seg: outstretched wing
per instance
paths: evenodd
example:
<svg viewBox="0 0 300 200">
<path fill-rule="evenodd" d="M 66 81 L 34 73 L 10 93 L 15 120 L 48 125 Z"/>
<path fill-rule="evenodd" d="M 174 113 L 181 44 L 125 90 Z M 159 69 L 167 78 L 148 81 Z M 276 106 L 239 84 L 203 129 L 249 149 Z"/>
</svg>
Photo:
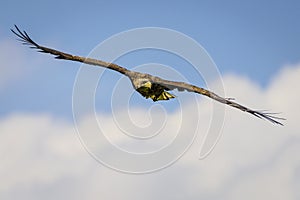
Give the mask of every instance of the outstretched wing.
<svg viewBox="0 0 300 200">
<path fill-rule="evenodd" d="M 277 120 L 285 120 L 284 118 L 273 116 L 278 113 L 269 113 L 260 111 L 252 110 L 229 99 L 224 98 L 206 89 L 199 87 L 183 82 L 170 81 L 162 79 L 158 77 L 155 77 L 153 81 L 157 83 L 162 85 L 171 90 L 176 89 L 179 91 L 183 91 L 185 90 L 189 92 L 192 92 L 204 95 L 221 103 L 226 104 L 233 107 L 245 112 L 249 113 L 259 118 L 264 119 L 276 124 L 283 125 L 282 123 Z"/>
<path fill-rule="evenodd" d="M 107 62 L 100 60 L 89 58 L 73 55 L 60 51 L 46 47 L 40 45 L 33 41 L 25 31 L 22 32 L 15 24 L 15 30 L 11 29 L 11 30 L 18 38 L 23 44 L 32 46 L 29 48 L 34 48 L 39 50 L 39 52 L 46 53 L 48 53 L 54 55 L 56 59 L 61 59 L 75 61 L 98 66 L 114 70 L 126 75 L 129 71 L 129 70 L 116 64 Z"/>
</svg>

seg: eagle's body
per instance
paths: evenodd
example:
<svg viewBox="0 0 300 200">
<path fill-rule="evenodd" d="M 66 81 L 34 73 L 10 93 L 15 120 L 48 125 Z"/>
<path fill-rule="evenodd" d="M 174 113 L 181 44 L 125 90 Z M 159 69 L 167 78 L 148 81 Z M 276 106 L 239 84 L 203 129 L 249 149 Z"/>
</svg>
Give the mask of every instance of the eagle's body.
<svg viewBox="0 0 300 200">
<path fill-rule="evenodd" d="M 175 96 L 165 91 L 166 89 L 166 88 L 160 85 L 155 83 L 150 83 L 152 82 L 148 81 L 140 87 L 136 89 L 140 94 L 146 98 L 150 98 L 154 101 L 164 100 L 168 100 L 172 98 L 175 98 Z"/>
<path fill-rule="evenodd" d="M 19 37 L 20 40 L 25 44 L 31 45 L 31 48 L 35 48 L 44 53 L 49 53 L 55 56 L 56 59 L 61 59 L 75 61 L 98 66 L 110 69 L 118 72 L 128 77 L 132 83 L 134 89 L 147 99 L 150 98 L 154 101 L 164 100 L 168 100 L 176 97 L 167 91 L 176 89 L 179 91 L 185 91 L 192 92 L 204 95 L 217 101 L 224 104 L 231 106 L 260 118 L 265 119 L 271 122 L 276 124 L 283 125 L 282 123 L 276 120 L 284 120 L 284 118 L 277 117 L 271 114 L 277 114 L 275 113 L 269 113 L 261 112 L 253 110 L 234 102 L 230 99 L 223 98 L 212 92 L 203 88 L 183 82 L 171 81 L 167 80 L 148 74 L 132 71 L 113 63 L 109 63 L 104 61 L 91 58 L 87 58 L 73 55 L 66 53 L 53 49 L 39 45 L 32 40 L 25 31 L 21 32 L 17 26 L 15 26 L 16 30 L 11 29 L 12 32 Z"/>
<path fill-rule="evenodd" d="M 161 85 L 156 83 L 152 80 L 151 79 L 151 75 L 137 72 L 130 71 L 132 72 L 130 72 L 126 74 L 130 79 L 135 90 L 138 92 L 147 99 L 150 98 L 154 101 L 164 100 L 168 100 L 172 98 L 175 98 L 175 96 L 166 91 L 169 90 L 169 89 Z"/>
</svg>

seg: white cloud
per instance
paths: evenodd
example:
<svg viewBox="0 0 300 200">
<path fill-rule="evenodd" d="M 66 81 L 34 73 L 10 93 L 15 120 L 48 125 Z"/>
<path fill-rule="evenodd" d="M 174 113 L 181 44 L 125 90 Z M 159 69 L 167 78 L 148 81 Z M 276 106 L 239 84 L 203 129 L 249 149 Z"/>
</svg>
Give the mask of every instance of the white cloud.
<svg viewBox="0 0 300 200">
<path fill-rule="evenodd" d="M 300 136 L 297 121 L 300 117 L 300 113 L 296 103 L 300 101 L 300 94 L 296 89 L 299 84 L 300 66 L 284 67 L 265 90 L 249 80 L 231 75 L 223 78 L 228 97 L 236 97 L 237 101 L 254 108 L 271 108 L 275 111 L 281 111 L 283 116 L 288 119 L 283 127 L 274 125 L 241 112 L 235 109 L 227 108 L 225 124 L 222 137 L 211 155 L 203 160 L 198 160 L 199 148 L 203 138 L 203 134 L 207 129 L 211 111 L 209 101 L 201 99 L 200 106 L 201 110 L 200 115 L 201 125 L 199 137 L 185 155 L 173 165 L 165 169 L 151 174 L 135 175 L 126 174 L 114 171 L 99 164 L 85 151 L 77 137 L 73 123 L 56 120 L 52 116 L 33 114 L 13 114 L 0 120 L 0 199 L 134 199 L 295 199 L 299 199 L 300 171 L 300 160 L 298 154 L 300 147 Z M 116 136 L 117 129 L 112 119 L 104 115 L 99 115 L 99 121 L 103 122 L 106 132 L 114 133 L 112 140 L 120 144 L 124 144 L 124 138 Z M 174 122 L 179 123 L 178 111 L 168 115 L 170 126 Z M 136 113 L 136 117 L 145 124 L 142 113 L 138 110 L 132 110 L 132 114 Z M 89 118 L 79 122 L 93 131 Z M 183 106 L 191 115 L 195 108 L 193 104 Z M 172 137 L 170 136 L 163 137 L 163 143 Z M 103 152 L 107 147 L 102 147 Z"/>
<path fill-rule="evenodd" d="M 67 171 L 73 171 L 74 167 L 70 170 L 67 169 L 61 165 L 56 165 L 55 162 L 62 161 L 61 164 L 65 162 L 69 165 L 77 154 L 83 149 L 76 146 L 76 139 L 73 134 L 73 128 L 69 125 L 54 120 L 47 116 L 39 115 L 40 116 L 20 115 L 13 115 L 1 121 L 0 135 L 1 139 L 0 153 L 1 161 L 0 171 L 1 177 L 0 189 L 11 189 L 19 185 L 29 185 L 39 183 L 48 183 L 60 178 L 61 176 L 70 173 Z"/>
</svg>

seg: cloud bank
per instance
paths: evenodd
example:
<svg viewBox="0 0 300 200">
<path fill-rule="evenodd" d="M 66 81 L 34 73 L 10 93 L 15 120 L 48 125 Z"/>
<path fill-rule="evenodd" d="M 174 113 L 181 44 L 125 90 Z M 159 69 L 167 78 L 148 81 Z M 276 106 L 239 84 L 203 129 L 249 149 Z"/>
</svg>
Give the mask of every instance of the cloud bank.
<svg viewBox="0 0 300 200">
<path fill-rule="evenodd" d="M 236 97 L 237 101 L 254 108 L 258 105 L 262 108 L 270 108 L 275 111 L 281 111 L 283 116 L 288 119 L 283 127 L 276 126 L 231 108 L 226 108 L 226 116 L 222 136 L 212 153 L 203 160 L 199 160 L 199 148 L 203 139 L 203 134 L 209 126 L 209 118 L 211 111 L 211 105 L 209 100 L 202 98 L 199 101 L 201 127 L 198 132 L 199 134 L 189 150 L 174 164 L 164 169 L 150 174 L 134 175 L 117 172 L 100 164 L 88 154 L 79 139 L 73 124 L 46 114 L 35 114 L 13 113 L 0 119 L 0 199 L 167 199 L 291 199 L 300 199 L 300 175 L 300 139 L 298 118 L 300 119 L 299 109 L 297 105 L 300 100 L 300 94 L 297 90 L 300 74 L 300 65 L 283 67 L 279 74 L 273 78 L 267 88 L 261 88 L 250 80 L 233 75 L 226 75 L 223 79 L 227 97 Z M 111 140 L 125 147 L 131 148 L 118 133 L 122 133 L 109 116 L 98 114 L 98 121 L 103 122 L 105 129 L 112 134 Z M 168 113 L 169 124 L 178 124 L 178 112 Z M 139 109 L 130 111 L 138 119 L 143 121 L 143 113 Z M 153 144 L 140 145 L 139 149 L 155 147 L 161 143 L 157 141 Z M 83 126 L 90 127 L 90 118 L 85 118 L 80 122 Z M 194 105 L 184 104 L 183 108 L 192 114 Z M 173 138 L 172 134 L 162 138 L 163 143 Z M 102 146 L 101 150 L 106 151 L 106 147 Z M 151 117 L 156 117 L 154 111 Z M 191 131 L 186 127 L 186 132 Z"/>
</svg>

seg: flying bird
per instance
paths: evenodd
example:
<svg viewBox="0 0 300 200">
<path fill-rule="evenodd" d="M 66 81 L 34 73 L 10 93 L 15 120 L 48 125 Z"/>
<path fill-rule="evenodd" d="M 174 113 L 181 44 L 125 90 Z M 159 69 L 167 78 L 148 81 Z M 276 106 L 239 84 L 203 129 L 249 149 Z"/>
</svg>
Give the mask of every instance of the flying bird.
<svg viewBox="0 0 300 200">
<path fill-rule="evenodd" d="M 78 56 L 67 53 L 50 48 L 42 46 L 32 40 L 29 36 L 26 31 L 21 31 L 15 24 L 15 29 L 10 29 L 18 38 L 23 44 L 28 45 L 32 48 L 38 49 L 39 52 L 52 54 L 57 59 L 69 60 L 106 68 L 116 71 L 129 78 L 135 90 L 140 93 L 143 97 L 152 99 L 153 101 L 168 100 L 176 97 L 168 91 L 176 89 L 179 91 L 183 91 L 192 92 L 204 95 L 221 103 L 226 104 L 230 106 L 251 114 L 259 118 L 267 120 L 275 124 L 284 125 L 278 120 L 285 120 L 284 118 L 278 117 L 274 115 L 279 113 L 272 113 L 261 111 L 253 110 L 246 107 L 235 102 L 230 98 L 224 98 L 206 89 L 190 84 L 183 82 L 173 81 L 162 79 L 162 78 L 145 73 L 142 73 L 130 70 L 113 63 L 111 63 L 96 59 Z"/>
</svg>

